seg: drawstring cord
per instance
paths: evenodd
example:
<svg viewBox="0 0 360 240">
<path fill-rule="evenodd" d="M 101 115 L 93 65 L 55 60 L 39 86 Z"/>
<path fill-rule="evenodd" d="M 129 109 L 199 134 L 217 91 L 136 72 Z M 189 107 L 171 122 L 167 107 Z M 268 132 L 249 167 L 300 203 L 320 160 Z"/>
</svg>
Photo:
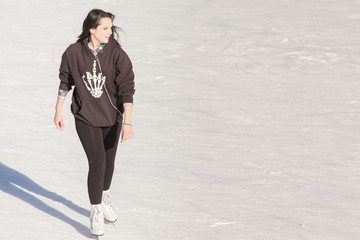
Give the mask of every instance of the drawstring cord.
<svg viewBox="0 0 360 240">
<path fill-rule="evenodd" d="M 109 95 L 108 91 L 106 87 L 106 84 L 104 84 L 105 91 L 112 106 L 120 115 L 121 116 L 119 116 L 117 121 L 120 123 L 122 123 L 123 115 L 119 109 L 114 105 Z M 98 55 L 94 55 L 95 57 L 95 59 L 98 63 L 101 74 L 103 77 L 103 75 L 100 62 L 98 57 L 96 56 Z"/>
</svg>

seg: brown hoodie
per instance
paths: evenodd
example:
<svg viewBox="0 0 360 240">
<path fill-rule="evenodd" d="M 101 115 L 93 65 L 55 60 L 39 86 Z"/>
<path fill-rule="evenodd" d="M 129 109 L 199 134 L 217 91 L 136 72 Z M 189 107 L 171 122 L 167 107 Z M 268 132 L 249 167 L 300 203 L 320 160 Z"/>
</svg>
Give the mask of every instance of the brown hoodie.
<svg viewBox="0 0 360 240">
<path fill-rule="evenodd" d="M 84 43 L 77 42 L 69 46 L 63 54 L 59 72 L 60 84 L 59 89 L 67 91 L 71 90 L 73 85 L 75 86 L 72 98 L 71 110 L 75 118 L 83 121 L 95 127 L 114 126 L 119 114 L 110 102 L 109 97 L 113 103 L 123 113 L 123 102 L 133 103 L 134 87 L 134 73 L 132 69 L 132 64 L 128 56 L 115 39 L 110 38 L 108 43 L 104 47 L 97 55 L 99 62 L 96 60 L 95 56 Z"/>
</svg>

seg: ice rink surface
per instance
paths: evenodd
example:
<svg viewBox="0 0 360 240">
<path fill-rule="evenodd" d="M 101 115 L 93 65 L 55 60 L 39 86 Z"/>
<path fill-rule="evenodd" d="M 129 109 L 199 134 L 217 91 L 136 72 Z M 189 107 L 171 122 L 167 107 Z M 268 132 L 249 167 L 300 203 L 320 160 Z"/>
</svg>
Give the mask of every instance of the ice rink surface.
<svg viewBox="0 0 360 240">
<path fill-rule="evenodd" d="M 67 46 L 76 41 L 87 13 L 93 8 L 101 8 L 116 14 L 115 25 L 122 27 L 121 44 L 132 60 L 136 76 L 136 90 L 133 117 L 135 137 L 119 146 L 112 188 L 113 202 L 119 214 L 117 225 L 106 224 L 104 239 L 149 240 L 360 240 L 360 135 L 360 73 L 359 42 L 360 1 L 354 0 L 242 0 L 196 0 L 52 1 L 38 0 L 30 1 L 2 1 L 0 2 L 1 26 L 0 136 L 0 204 L 1 208 L 0 231 L 2 239 L 89 239 L 89 203 L 86 186 L 87 160 L 75 130 L 73 117 L 70 111 L 71 96 L 67 97 L 63 110 L 67 130 L 60 132 L 54 128 L 53 119 L 59 81 L 58 72 L 61 56 Z"/>
</svg>

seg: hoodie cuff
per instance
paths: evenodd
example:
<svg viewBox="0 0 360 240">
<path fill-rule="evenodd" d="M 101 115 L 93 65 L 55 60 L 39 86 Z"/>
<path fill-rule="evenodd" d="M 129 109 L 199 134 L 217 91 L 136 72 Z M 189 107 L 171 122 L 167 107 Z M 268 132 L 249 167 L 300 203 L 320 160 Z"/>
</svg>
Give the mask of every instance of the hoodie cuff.
<svg viewBox="0 0 360 240">
<path fill-rule="evenodd" d="M 66 91 L 70 91 L 71 90 L 71 86 L 68 85 L 68 84 L 61 82 L 59 86 L 59 89 Z"/>
<path fill-rule="evenodd" d="M 122 97 L 123 102 L 126 103 L 133 103 L 133 96 L 131 95 L 126 95 Z"/>
</svg>

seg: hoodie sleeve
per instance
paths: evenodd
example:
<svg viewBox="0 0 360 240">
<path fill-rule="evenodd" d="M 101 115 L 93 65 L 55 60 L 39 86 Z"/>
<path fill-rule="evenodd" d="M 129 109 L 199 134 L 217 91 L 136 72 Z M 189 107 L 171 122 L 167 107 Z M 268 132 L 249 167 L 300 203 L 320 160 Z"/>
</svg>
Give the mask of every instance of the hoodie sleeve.
<svg viewBox="0 0 360 240">
<path fill-rule="evenodd" d="M 60 65 L 59 74 L 60 82 L 59 89 L 66 91 L 70 91 L 71 90 L 73 85 L 75 85 L 73 78 L 70 71 L 69 64 L 67 57 L 66 51 L 65 51 L 62 56 L 62 60 Z"/>
<path fill-rule="evenodd" d="M 135 92 L 134 75 L 133 69 L 131 61 L 128 56 L 122 48 L 120 48 L 119 55 L 118 53 L 116 64 L 116 69 L 117 74 L 115 79 L 116 89 L 116 90 L 122 101 L 122 102 L 133 103 L 133 96 Z"/>
</svg>

